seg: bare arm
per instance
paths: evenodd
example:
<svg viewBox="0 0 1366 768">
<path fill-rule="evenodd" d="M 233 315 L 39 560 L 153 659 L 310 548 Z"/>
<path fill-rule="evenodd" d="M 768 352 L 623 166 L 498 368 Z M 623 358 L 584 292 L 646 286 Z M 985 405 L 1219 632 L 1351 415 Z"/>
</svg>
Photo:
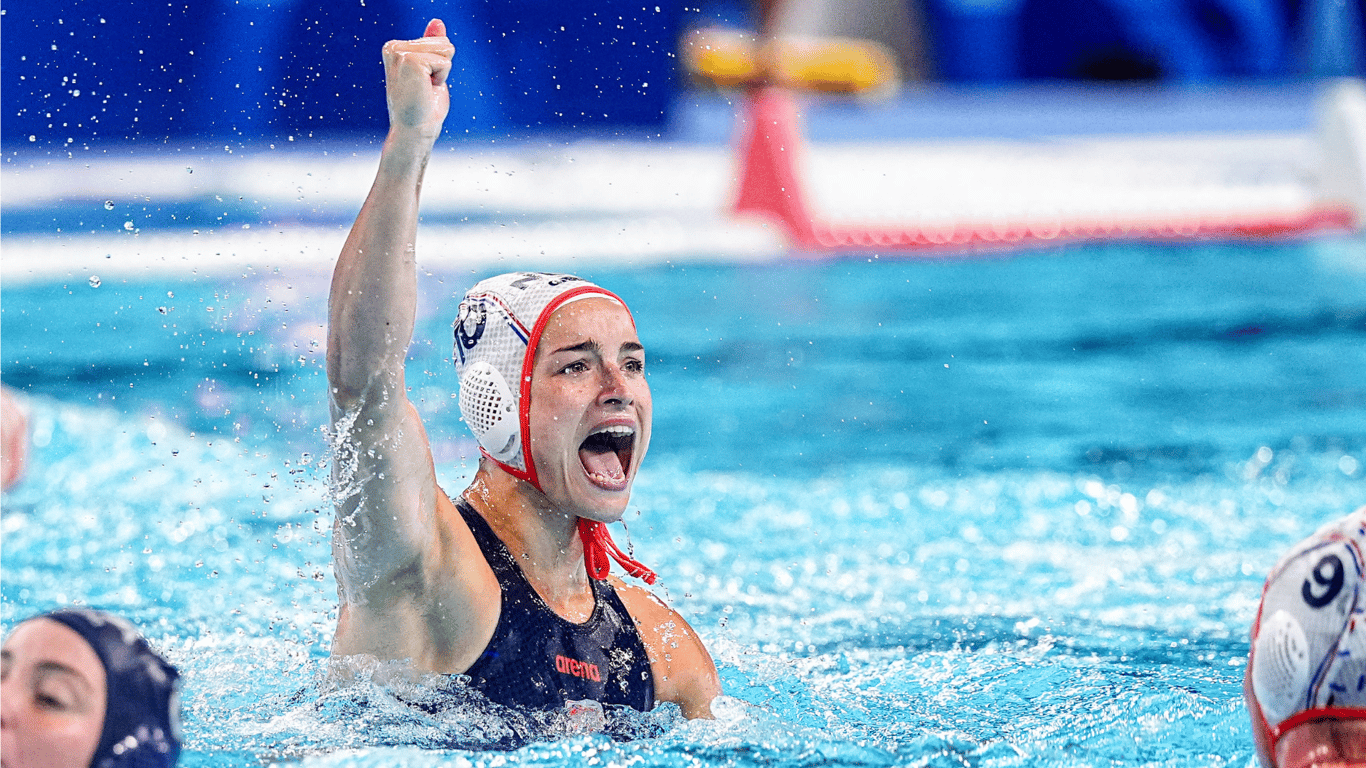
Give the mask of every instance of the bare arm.
<svg viewBox="0 0 1366 768">
<path fill-rule="evenodd" d="M 377 377 L 401 384 L 403 359 L 411 337 L 415 313 L 416 289 L 414 253 L 420 189 L 425 169 L 450 104 L 445 82 L 454 52 L 439 21 L 432 21 L 424 38 L 412 41 L 389 41 L 383 51 L 391 126 L 383 148 L 376 179 L 350 233 L 336 265 L 329 302 L 329 339 L 328 372 L 334 406 L 344 411 L 359 402 L 375 384 Z"/>
<path fill-rule="evenodd" d="M 429 446 L 414 408 L 406 397 L 403 366 L 414 325 L 416 294 L 414 250 L 420 189 L 425 168 L 450 103 L 445 83 L 453 52 L 440 21 L 431 22 L 423 39 L 387 43 L 383 53 L 391 127 L 384 145 L 376 178 L 337 261 L 330 294 L 327 371 L 336 445 L 334 478 L 339 490 L 334 541 L 335 564 L 344 605 L 393 601 L 386 591 L 405 588 L 394 576 L 418 566 L 419 548 L 430 541 L 438 494 Z"/>
</svg>

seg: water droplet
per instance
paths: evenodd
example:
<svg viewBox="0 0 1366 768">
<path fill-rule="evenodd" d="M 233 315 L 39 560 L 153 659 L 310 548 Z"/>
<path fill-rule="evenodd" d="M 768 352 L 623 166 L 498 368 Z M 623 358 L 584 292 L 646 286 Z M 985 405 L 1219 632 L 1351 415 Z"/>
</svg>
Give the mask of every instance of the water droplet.
<svg viewBox="0 0 1366 768">
<path fill-rule="evenodd" d="M 32 142 L 36 142 L 36 135 L 30 135 L 29 137 L 29 141 Z"/>
<path fill-rule="evenodd" d="M 96 275 L 92 275 L 89 279 L 88 282 L 91 288 L 96 288 L 100 287 L 101 283 L 101 279 Z"/>
<path fill-rule="evenodd" d="M 168 308 L 164 306 L 160 306 L 156 309 L 160 314 L 164 315 L 168 314 Z"/>
<path fill-rule="evenodd" d="M 104 203 L 105 210 L 113 210 L 115 206 L 113 200 L 106 200 Z"/>
<path fill-rule="evenodd" d="M 193 168 L 191 167 L 187 167 L 186 169 L 187 173 L 193 174 Z"/>
<path fill-rule="evenodd" d="M 134 226 L 131 221 L 126 221 L 123 226 L 125 230 L 129 231 L 133 230 Z"/>
</svg>

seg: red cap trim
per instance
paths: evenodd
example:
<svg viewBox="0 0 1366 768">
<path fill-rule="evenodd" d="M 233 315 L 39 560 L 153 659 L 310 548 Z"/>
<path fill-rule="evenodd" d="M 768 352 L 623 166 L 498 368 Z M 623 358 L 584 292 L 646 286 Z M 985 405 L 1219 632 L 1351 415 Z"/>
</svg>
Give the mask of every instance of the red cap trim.
<svg viewBox="0 0 1366 768">
<path fill-rule="evenodd" d="M 519 479 L 530 482 L 540 491 L 540 485 L 533 479 L 531 474 L 526 471 L 518 469 L 500 460 L 493 456 L 481 446 L 479 446 L 480 453 L 508 473 L 513 476 Z"/>
<path fill-rule="evenodd" d="M 1293 715 L 1272 728 L 1273 739 L 1272 746 L 1286 733 L 1296 727 L 1305 723 L 1322 720 L 1345 720 L 1366 719 L 1366 708 L 1354 707 L 1327 707 L 1304 710 Z"/>
<path fill-rule="evenodd" d="M 1256 751 L 1260 764 L 1264 768 L 1275 768 L 1274 747 L 1276 736 L 1264 717 L 1259 702 L 1257 701 L 1252 681 L 1252 664 L 1250 655 L 1245 671 L 1243 687 L 1244 698 L 1250 716 Z M 1254 624 L 1254 637 L 1257 624 Z"/>
<path fill-rule="evenodd" d="M 624 308 L 634 327 L 634 318 L 625 302 L 616 294 L 595 285 L 586 285 L 569 290 L 557 296 L 543 308 L 529 335 L 519 383 L 519 421 L 525 472 L 516 471 L 501 462 L 496 462 L 516 477 L 526 480 L 538 490 L 542 490 L 531 453 L 530 418 L 530 388 L 536 353 L 542 335 L 554 311 L 571 299 L 587 294 L 596 294 L 614 300 Z M 580 517 L 578 526 L 584 549 L 585 565 L 590 577 L 601 580 L 606 578 L 610 570 L 609 555 L 619 563 L 628 575 L 639 578 L 652 585 L 658 576 L 650 569 L 622 552 L 613 541 L 605 525 Z"/>
<path fill-rule="evenodd" d="M 511 472 L 515 476 L 528 481 L 538 490 L 542 491 L 531 454 L 529 418 L 530 410 L 530 389 L 535 357 L 541 336 L 553 312 L 572 298 L 585 294 L 598 294 L 616 301 L 626 310 L 634 326 L 634 319 L 624 301 L 609 291 L 594 285 L 584 285 L 564 292 L 553 299 L 542 309 L 529 336 L 519 383 L 519 419 L 524 463 L 527 469 L 525 473 Z"/>
</svg>

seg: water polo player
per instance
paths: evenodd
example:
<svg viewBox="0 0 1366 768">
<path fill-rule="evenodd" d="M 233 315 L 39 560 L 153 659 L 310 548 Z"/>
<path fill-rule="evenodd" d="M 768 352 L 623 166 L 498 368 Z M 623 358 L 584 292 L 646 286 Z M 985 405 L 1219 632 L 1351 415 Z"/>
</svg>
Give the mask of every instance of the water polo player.
<svg viewBox="0 0 1366 768">
<path fill-rule="evenodd" d="M 609 575 L 609 556 L 650 581 L 654 576 L 615 548 L 603 525 L 620 519 L 651 434 L 651 396 L 644 374 L 645 356 L 629 310 L 614 294 L 574 276 L 519 273 L 490 278 L 471 289 L 460 305 L 454 336 L 462 415 L 479 440 L 482 456 L 476 477 L 455 502 L 439 487 L 424 426 L 405 393 L 404 363 L 415 319 L 416 283 L 414 251 L 420 183 L 450 103 L 445 83 L 454 51 L 439 20 L 431 21 L 422 39 L 390 42 L 383 49 L 390 125 L 375 180 L 336 265 L 329 304 L 328 374 L 337 445 L 335 470 L 338 492 L 333 550 L 341 603 L 332 656 L 359 655 L 410 661 L 420 671 L 467 675 L 472 686 L 501 704 L 547 711 L 583 700 L 647 710 L 659 702 L 675 702 L 688 717 L 707 717 L 720 687 L 713 662 L 698 637 L 682 618 L 644 589 Z"/>
<path fill-rule="evenodd" d="M 1252 722 L 1258 755 L 1264 768 L 1297 768 L 1366 765 L 1366 601 L 1366 510 L 1365 506 L 1345 518 L 1325 526 L 1297 545 L 1279 561 L 1268 577 L 1252 633 L 1252 646 L 1243 691 Z"/>
<path fill-rule="evenodd" d="M 0 761 L 7 768 L 170 768 L 179 756 L 179 707 L 176 692 L 177 671 L 152 650 L 132 625 L 114 615 L 87 609 L 64 609 L 27 620 L 16 627 L 5 640 L 0 663 Z"/>
</svg>

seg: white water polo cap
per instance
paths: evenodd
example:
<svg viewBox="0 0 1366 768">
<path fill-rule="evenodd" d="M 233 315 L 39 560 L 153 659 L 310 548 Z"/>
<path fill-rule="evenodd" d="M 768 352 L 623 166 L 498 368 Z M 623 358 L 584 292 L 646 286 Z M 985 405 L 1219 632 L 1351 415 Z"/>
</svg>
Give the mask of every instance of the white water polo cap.
<svg viewBox="0 0 1366 768">
<path fill-rule="evenodd" d="M 460 304 L 454 327 L 454 360 L 460 382 L 459 403 L 462 417 L 478 441 L 482 452 L 510 473 L 540 489 L 530 452 L 529 395 L 534 358 L 541 334 L 554 311 L 567 303 L 588 298 L 608 298 L 630 311 L 618 296 L 581 278 L 567 274 L 520 272 L 503 274 L 483 280 L 469 290 Z"/>
<path fill-rule="evenodd" d="M 1254 624 L 1248 674 L 1253 701 L 1248 706 L 1258 708 L 1253 718 L 1262 731 L 1260 735 L 1272 753 L 1277 739 L 1296 726 L 1313 720 L 1366 718 L 1366 592 L 1362 589 L 1366 582 L 1366 507 L 1324 527 L 1300 543 L 1279 561 L 1266 581 L 1258 616 Z"/>
</svg>

